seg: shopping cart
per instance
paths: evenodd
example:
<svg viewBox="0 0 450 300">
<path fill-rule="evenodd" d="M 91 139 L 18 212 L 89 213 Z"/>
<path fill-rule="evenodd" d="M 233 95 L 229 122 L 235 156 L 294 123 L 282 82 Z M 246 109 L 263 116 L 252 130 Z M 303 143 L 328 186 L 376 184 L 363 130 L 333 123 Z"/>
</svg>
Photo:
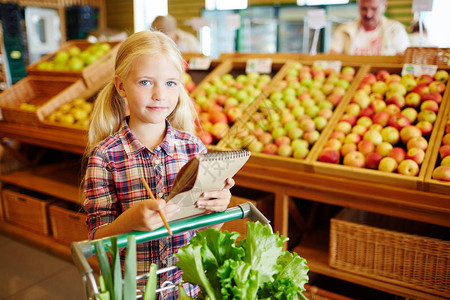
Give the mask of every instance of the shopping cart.
<svg viewBox="0 0 450 300">
<path fill-rule="evenodd" d="M 208 226 L 238 219 L 243 219 L 247 218 L 252 222 L 258 221 L 264 225 L 268 225 L 271 229 L 270 222 L 251 202 L 247 202 L 221 212 L 211 213 L 171 222 L 170 227 L 174 235 L 186 231 L 203 228 Z M 86 240 L 87 241 L 73 242 L 71 246 L 72 256 L 75 265 L 82 275 L 83 281 L 83 285 L 86 299 L 98 299 L 99 289 L 92 269 L 86 258 L 92 257 L 95 253 L 94 240 L 90 241 Z M 125 247 L 127 243 L 127 237 L 134 234 L 136 238 L 136 243 L 141 243 L 161 238 L 169 235 L 165 226 L 150 232 L 132 232 L 116 236 L 119 249 Z M 156 292 L 160 293 L 168 289 L 174 288 L 177 286 L 171 282 L 160 287 Z M 157 270 L 157 275 L 170 271 L 177 268 L 173 266 Z M 105 245 L 111 245 L 111 239 L 110 237 L 101 239 Z M 149 274 L 143 274 L 136 279 L 145 279 Z"/>
</svg>

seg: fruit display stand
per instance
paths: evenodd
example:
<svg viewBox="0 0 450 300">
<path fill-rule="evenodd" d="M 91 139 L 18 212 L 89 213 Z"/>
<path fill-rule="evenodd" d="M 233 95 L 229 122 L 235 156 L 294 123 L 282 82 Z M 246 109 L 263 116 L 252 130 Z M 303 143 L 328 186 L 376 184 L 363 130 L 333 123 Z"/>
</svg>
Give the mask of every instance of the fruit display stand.
<svg viewBox="0 0 450 300">
<path fill-rule="evenodd" d="M 350 75 L 351 81 L 344 81 L 348 89 L 341 87 L 342 94 L 334 95 L 335 85 L 330 83 L 327 94 L 320 92 L 323 88 L 322 82 L 315 88 L 308 88 L 309 81 L 304 85 L 300 83 L 302 75 L 297 72 L 309 73 L 305 77 L 311 76 L 310 72 L 320 73 L 325 83 L 327 79 L 324 74 L 325 69 L 317 66 L 314 72 L 314 61 L 288 61 L 271 82 L 263 94 L 253 103 L 243 119 L 236 123 L 230 130 L 227 136 L 218 143 L 218 148 L 235 148 L 236 146 L 249 148 L 252 152 L 250 161 L 257 164 L 268 165 L 296 170 L 310 170 L 309 160 L 317 150 L 318 141 L 322 135 L 326 133 L 335 122 L 336 116 L 350 99 L 349 97 L 357 87 L 358 83 L 365 72 L 365 67 L 355 64 L 345 64 L 345 67 L 350 67 L 355 74 Z M 296 141 L 300 144 L 307 144 L 306 151 L 301 145 L 302 150 L 297 151 L 292 147 L 282 146 L 282 144 L 291 145 Z M 320 117 L 326 125 L 318 126 L 319 122 L 314 121 Z M 289 129 L 290 125 L 299 129 L 297 134 Z M 329 71 L 336 75 L 336 82 L 340 73 Z M 297 116 L 295 112 L 297 107 L 301 109 Z M 286 95 L 289 89 L 292 95 Z M 268 148 L 274 145 L 273 150 Z M 259 129 L 260 133 L 255 132 Z"/>
<path fill-rule="evenodd" d="M 87 87 L 95 85 L 98 80 L 106 76 L 113 76 L 114 72 L 115 57 L 120 45 L 120 42 L 107 42 L 95 44 L 84 40 L 70 40 L 62 46 L 55 52 L 49 54 L 27 67 L 27 71 L 28 75 L 46 76 L 71 77 L 80 78 L 84 80 Z M 77 69 L 64 70 L 66 69 L 58 70 L 52 69 L 48 70 L 43 64 L 54 61 L 58 54 L 65 52 L 65 57 L 61 58 L 62 62 L 60 63 L 70 66 L 69 57 L 71 49 L 78 49 L 76 54 L 77 58 L 81 55 L 78 51 L 82 53 L 94 45 L 101 45 L 103 44 L 108 45 L 108 47 L 100 52 L 101 54 L 90 53 L 85 55 L 89 55 L 95 60 L 91 63 L 86 65 L 82 65 L 83 60 L 76 61 L 81 65 L 73 66 Z"/>
<path fill-rule="evenodd" d="M 322 174 L 280 166 L 273 164 L 267 165 L 250 161 L 235 175 L 236 187 L 256 190 L 274 195 L 273 216 L 273 229 L 288 237 L 290 229 L 301 231 L 299 214 L 294 209 L 297 199 L 304 199 L 315 203 L 348 207 L 391 216 L 450 227 L 450 189 L 441 193 L 407 188 L 379 182 L 370 181 L 365 178 L 352 178 L 331 174 Z M 292 251 L 296 252 L 305 257 L 312 272 L 324 275 L 408 298 L 429 300 L 445 298 L 414 288 L 410 288 L 333 268 L 329 264 L 328 236 L 314 233 L 307 235 L 298 245 L 293 245 Z M 39 192 L 70 202 L 79 203 L 79 168 L 75 169 L 69 165 L 56 165 L 46 168 L 28 168 L 0 176 L 3 185 L 9 184 Z M 83 155 L 86 143 L 86 136 L 54 126 L 50 127 L 40 125 L 22 124 L 3 121 L 0 124 L 0 136 L 15 139 L 23 143 L 58 150 L 66 154 Z M 69 247 L 50 236 L 35 233 L 0 218 L 0 231 L 16 239 L 27 242 L 64 258 L 71 259 Z M 385 57 L 374 57 L 375 63 L 370 66 L 374 67 Z M 345 61 L 351 61 L 352 57 L 346 57 Z M 295 216 L 294 224 L 291 216 Z M 79 163 L 78 159 L 71 162 Z"/>
<path fill-rule="evenodd" d="M 83 90 L 85 87 L 84 82 L 72 77 L 61 77 L 39 76 L 29 75 L 12 86 L 0 94 L 0 101 L 1 115 L 3 120 L 8 122 L 25 124 L 36 125 L 43 119 L 42 112 L 46 110 L 46 105 L 61 92 L 67 89 L 71 91 L 78 90 Z"/>
<path fill-rule="evenodd" d="M 411 176 L 395 172 L 396 168 L 390 171 L 380 171 L 378 165 L 374 168 L 368 168 L 364 163 L 361 167 L 353 166 L 349 163 L 348 165 L 342 164 L 343 156 L 342 153 L 340 159 L 334 163 L 321 161 L 320 156 L 326 145 L 327 141 L 334 137 L 330 135 L 335 131 L 339 131 L 336 127 L 331 131 L 328 132 L 329 136 L 320 141 L 321 145 L 320 149 L 312 159 L 313 172 L 320 174 L 331 174 L 354 179 L 361 179 L 369 181 L 411 189 L 420 190 L 424 189 L 423 184 L 427 167 L 431 158 L 433 145 L 435 145 L 440 122 L 444 117 L 446 102 L 448 101 L 450 90 L 450 85 L 447 83 L 434 124 L 432 132 L 427 138 L 427 144 L 431 146 L 426 148 L 424 157 L 419 170 L 418 174 Z M 402 69 L 402 65 L 379 65 L 375 66 L 370 66 L 368 72 L 374 74 L 380 71 L 385 71 L 391 74 L 400 74 Z M 406 155 L 406 143 L 402 143 L 401 139 L 397 142 L 393 143 L 393 148 L 402 148 Z M 346 112 L 347 108 L 342 111 L 338 119 L 342 119 Z M 396 161 L 396 165 L 400 164 L 401 160 L 405 160 L 405 156 Z M 394 125 L 385 124 L 381 128 L 396 126 Z M 352 151 L 360 152 L 358 147 Z M 360 114 L 356 119 L 355 122 L 361 118 Z M 417 120 L 410 124 L 416 124 Z M 342 144 L 347 143 L 343 140 Z M 347 138 L 348 134 L 343 137 Z M 397 132 L 401 132 L 399 128 Z"/>
</svg>

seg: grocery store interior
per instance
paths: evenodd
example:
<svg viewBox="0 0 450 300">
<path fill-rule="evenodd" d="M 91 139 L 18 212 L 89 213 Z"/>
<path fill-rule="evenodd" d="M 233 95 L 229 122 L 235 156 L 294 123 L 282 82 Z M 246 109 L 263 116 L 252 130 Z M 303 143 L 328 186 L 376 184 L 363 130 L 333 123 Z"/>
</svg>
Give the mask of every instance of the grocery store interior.
<svg viewBox="0 0 450 300">
<path fill-rule="evenodd" d="M 186 44 L 177 43 L 185 64 L 183 84 L 191 99 L 197 117 L 195 133 L 211 152 L 226 151 L 245 156 L 235 173 L 228 213 L 221 230 L 240 233 L 240 239 L 249 240 L 247 224 L 261 214 L 269 223 L 283 253 L 291 254 L 308 267 L 307 277 L 299 269 L 289 280 L 306 299 L 449 300 L 450 286 L 450 37 L 450 0 L 386 0 L 385 17 L 404 29 L 408 44 L 398 53 L 379 52 L 360 55 L 336 52 L 335 34 L 362 15 L 357 0 L 236 0 L 147 1 L 143 0 L 0 0 L 0 300 L 29 299 L 86 299 L 86 288 L 73 246 L 88 240 L 82 183 L 89 126 L 97 94 L 113 78 L 115 58 L 123 41 L 133 33 L 150 29 L 156 17 L 170 15 L 176 19 L 178 31 L 195 38 L 197 50 L 183 50 Z M 219 176 L 222 162 L 231 169 L 241 161 L 224 152 L 216 166 L 210 167 L 208 175 Z M 100 263 L 86 251 L 87 264 L 93 268 L 95 283 L 100 287 Z M 281 258 L 273 269 L 288 269 Z M 226 213 L 207 214 L 215 222 Z M 271 278 L 271 284 L 286 284 L 287 277 L 282 280 Z M 360 0 L 365 3 L 380 3 L 385 0 Z"/>
</svg>

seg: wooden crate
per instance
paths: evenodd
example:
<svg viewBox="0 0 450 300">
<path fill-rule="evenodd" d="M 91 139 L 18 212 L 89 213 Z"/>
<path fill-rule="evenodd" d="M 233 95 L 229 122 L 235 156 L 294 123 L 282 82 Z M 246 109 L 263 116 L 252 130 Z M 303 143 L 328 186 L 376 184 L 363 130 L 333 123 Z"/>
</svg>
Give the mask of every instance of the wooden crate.
<svg viewBox="0 0 450 300">
<path fill-rule="evenodd" d="M 40 63 L 49 61 L 53 59 L 58 51 L 67 50 L 71 47 L 75 46 L 79 47 L 82 51 L 93 44 L 85 40 L 70 40 L 56 51 L 45 56 L 36 62 L 27 67 L 27 72 L 29 75 L 50 76 L 82 78 L 88 88 L 96 84 L 98 80 L 101 80 L 105 77 L 112 78 L 114 75 L 115 58 L 121 42 L 107 42 L 111 45 L 111 49 L 105 55 L 101 56 L 98 60 L 82 69 L 81 71 L 55 71 L 39 70 L 38 66 Z"/>
<path fill-rule="evenodd" d="M 438 128 L 437 127 L 436 141 L 433 148 L 431 152 L 429 163 L 426 170 L 425 174 L 424 183 L 424 190 L 428 192 L 433 192 L 446 194 L 450 194 L 450 182 L 443 181 L 434 179 L 432 177 L 434 169 L 440 165 L 439 149 L 442 143 L 443 136 L 447 133 L 450 132 L 450 128 L 447 128 L 447 123 L 450 122 L 450 101 L 448 101 L 445 114 Z"/>
<path fill-rule="evenodd" d="M 52 233 L 54 238 L 62 243 L 69 244 L 76 241 L 87 240 L 88 238 L 88 234 L 86 222 L 86 214 L 83 212 L 81 207 L 72 203 L 63 201 L 59 201 L 49 205 L 49 214 Z"/>
<path fill-rule="evenodd" d="M 66 124 L 59 122 L 52 122 L 48 120 L 49 115 L 58 109 L 62 105 L 70 102 L 75 99 L 80 98 L 84 98 L 89 102 L 94 103 L 98 93 L 110 80 L 109 76 L 104 76 L 106 77 L 99 78 L 95 84 L 86 88 L 83 84 L 74 85 L 64 90 L 59 94 L 46 103 L 46 104 L 39 109 L 39 118 L 44 127 L 57 128 L 57 129 L 66 130 L 77 133 L 82 134 L 87 134 L 88 127 L 77 125 L 79 124 Z"/>
<path fill-rule="evenodd" d="M 50 235 L 50 228 L 48 220 L 48 206 L 55 201 L 49 196 L 26 190 L 11 188 L 5 188 L 2 192 L 2 196 L 5 216 L 6 220 L 19 225 L 33 231 L 46 235 Z"/>
<path fill-rule="evenodd" d="M 318 161 L 318 158 L 326 142 L 333 131 L 333 129 L 327 132 L 328 136 L 325 136 L 320 148 L 314 154 L 311 159 L 312 168 L 315 173 L 332 175 L 355 179 L 363 180 L 413 189 L 422 190 L 424 189 L 424 180 L 426 170 L 431 158 L 432 148 L 436 141 L 438 128 L 441 121 L 444 116 L 444 112 L 450 93 L 450 84 L 447 83 L 446 89 L 443 95 L 438 114 L 434 124 L 432 133 L 428 139 L 428 144 L 429 146 L 425 152 L 425 157 L 417 176 L 408 176 L 396 173 L 390 173 L 364 168 L 360 168 L 348 166 L 341 164 L 337 164 L 322 162 Z M 403 65 L 381 65 L 371 66 L 368 68 L 368 72 L 376 73 L 381 70 L 386 70 L 391 74 L 400 74 L 402 69 Z M 345 106 L 338 117 L 339 120 L 345 110 Z"/>
<path fill-rule="evenodd" d="M 269 219 L 272 218 L 273 211 L 274 199 L 272 195 L 266 195 L 259 199 L 252 200 L 246 197 L 237 196 L 233 195 L 230 201 L 229 207 L 234 207 L 240 204 L 248 202 L 252 203 L 257 209 L 261 211 L 261 213 Z M 228 230 L 226 231 L 232 232 L 234 231 L 240 233 L 241 236 L 239 240 L 246 237 L 247 229 L 247 223 L 251 220 L 247 219 L 239 219 L 231 221 L 224 223 L 221 229 L 223 231 Z"/>
<path fill-rule="evenodd" d="M 82 81 L 72 77 L 61 77 L 39 76 L 29 75 L 1 93 L 0 96 L 1 120 L 14 123 L 37 125 L 42 118 L 41 111 L 45 110 L 45 106 L 51 99 L 59 94 L 64 90 L 68 89 L 73 90 L 81 90 L 86 87 Z M 23 103 L 31 105 L 35 105 L 36 109 L 32 110 L 20 108 Z"/>
<path fill-rule="evenodd" d="M 450 294 L 450 242 L 448 238 L 448 228 L 382 215 L 375 214 L 347 208 L 338 214 L 336 218 L 331 219 L 330 232 L 330 250 L 329 263 L 331 267 L 393 284 L 423 291 L 435 295 L 446 297 Z"/>
<path fill-rule="evenodd" d="M 308 156 L 304 159 L 299 159 L 291 157 L 284 157 L 277 155 L 273 155 L 253 152 L 249 160 L 252 164 L 266 165 L 280 168 L 284 168 L 294 170 L 311 171 L 311 159 L 318 150 L 321 144 L 322 136 L 327 135 L 327 132 L 331 131 L 333 125 L 337 122 L 336 117 L 343 109 L 346 104 L 351 100 L 350 96 L 356 89 L 361 78 L 366 72 L 367 67 L 357 64 L 352 64 L 344 64 L 344 66 L 353 66 L 356 70 L 356 74 L 347 92 L 337 106 L 334 108 L 333 115 L 329 120 L 326 126 L 321 133 L 321 137 L 311 147 Z M 268 98 L 272 92 L 277 90 L 281 80 L 285 78 L 289 70 L 296 61 L 290 61 L 286 62 L 282 69 L 278 72 L 262 95 L 254 102 L 248 110 L 245 118 L 231 128 L 228 135 L 218 143 L 218 148 L 229 148 L 228 144 L 229 144 L 231 140 L 245 130 L 246 123 L 258 109 L 262 102 Z M 312 61 L 299 61 L 306 66 L 312 66 L 314 62 Z"/>
</svg>

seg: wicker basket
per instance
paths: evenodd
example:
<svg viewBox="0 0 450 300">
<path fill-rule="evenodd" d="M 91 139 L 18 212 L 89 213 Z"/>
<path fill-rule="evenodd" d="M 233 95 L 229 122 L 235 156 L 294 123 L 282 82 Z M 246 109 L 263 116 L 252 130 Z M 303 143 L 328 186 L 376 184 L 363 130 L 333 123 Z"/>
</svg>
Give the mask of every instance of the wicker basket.
<svg viewBox="0 0 450 300">
<path fill-rule="evenodd" d="M 406 49 L 404 56 L 404 63 L 421 64 L 437 65 L 444 66 L 450 66 L 450 48 L 425 47 L 410 47 Z"/>
<path fill-rule="evenodd" d="M 329 262 L 332 267 L 410 288 L 417 289 L 428 293 L 446 297 L 450 294 L 450 241 L 439 239 L 448 235 L 448 229 L 428 224 L 349 209 L 345 209 L 335 218 L 331 219 L 330 244 L 330 255 Z"/>
</svg>

